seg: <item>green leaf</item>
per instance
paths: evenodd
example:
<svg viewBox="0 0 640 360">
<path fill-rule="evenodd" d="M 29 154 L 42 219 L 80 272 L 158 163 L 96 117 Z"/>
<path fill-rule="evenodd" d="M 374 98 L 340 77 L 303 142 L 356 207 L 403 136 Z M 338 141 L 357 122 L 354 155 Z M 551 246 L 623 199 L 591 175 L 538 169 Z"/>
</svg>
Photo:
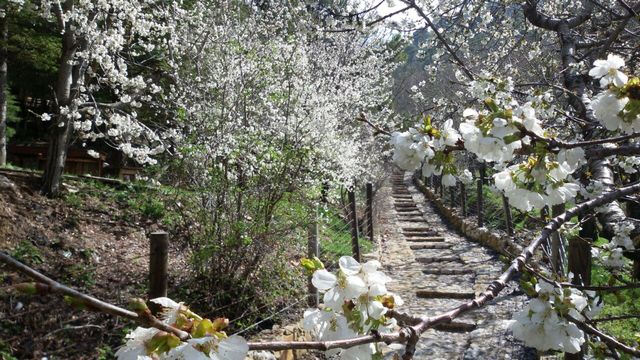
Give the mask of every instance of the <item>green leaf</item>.
<svg viewBox="0 0 640 360">
<path fill-rule="evenodd" d="M 503 140 L 505 143 L 506 144 L 510 144 L 521 139 L 522 137 L 520 132 L 516 132 L 516 133 L 508 135 L 503 138 Z"/>
<path fill-rule="evenodd" d="M 321 260 L 316 257 L 314 257 L 310 259 L 308 258 L 304 258 L 300 260 L 300 264 L 304 269 L 307 274 L 310 275 L 317 270 L 324 269 L 324 265 Z"/>
<path fill-rule="evenodd" d="M 599 237 L 594 241 L 593 245 L 598 246 L 603 246 L 609 243 L 609 240 L 603 237 Z"/>
<path fill-rule="evenodd" d="M 208 334 L 210 334 L 214 332 L 214 326 L 212 321 L 208 319 L 204 319 L 201 321 L 199 321 L 195 328 L 196 329 L 192 332 L 192 336 L 195 338 L 199 338 L 204 337 Z"/>
</svg>

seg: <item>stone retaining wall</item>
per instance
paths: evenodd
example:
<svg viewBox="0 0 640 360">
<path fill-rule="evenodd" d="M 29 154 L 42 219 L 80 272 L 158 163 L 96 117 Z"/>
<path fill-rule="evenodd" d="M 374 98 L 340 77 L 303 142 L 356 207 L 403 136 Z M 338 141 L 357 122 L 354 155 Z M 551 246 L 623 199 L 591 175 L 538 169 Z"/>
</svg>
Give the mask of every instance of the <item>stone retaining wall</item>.
<svg viewBox="0 0 640 360">
<path fill-rule="evenodd" d="M 522 246 L 518 245 L 504 232 L 493 231 L 485 227 L 478 227 L 476 217 L 463 217 L 460 210 L 447 207 L 442 200 L 435 194 L 415 175 L 413 181 L 417 189 L 421 191 L 426 198 L 430 200 L 442 216 L 454 226 L 459 231 L 468 238 L 486 246 L 505 256 L 511 258 L 522 252 Z"/>
</svg>

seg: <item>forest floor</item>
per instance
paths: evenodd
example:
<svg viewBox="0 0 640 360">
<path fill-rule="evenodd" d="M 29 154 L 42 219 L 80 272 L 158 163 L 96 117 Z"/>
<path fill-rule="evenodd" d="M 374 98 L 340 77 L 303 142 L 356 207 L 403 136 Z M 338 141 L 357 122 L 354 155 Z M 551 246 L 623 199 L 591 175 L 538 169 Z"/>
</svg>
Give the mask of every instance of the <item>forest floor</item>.
<svg viewBox="0 0 640 360">
<path fill-rule="evenodd" d="M 148 234 L 158 230 L 167 230 L 175 238 L 170 238 L 169 259 L 169 296 L 187 301 L 197 312 L 209 306 L 206 293 L 198 289 L 197 279 L 190 264 L 190 249 L 181 232 L 184 227 L 171 219 L 173 213 L 164 207 L 155 190 L 142 185 L 131 184 L 109 185 L 85 179 L 64 180 L 64 195 L 53 200 L 38 194 L 39 177 L 35 174 L 0 170 L 0 250 L 59 282 L 100 299 L 125 308 L 131 298 L 139 297 L 146 298 L 148 281 L 149 247 Z M 125 334 L 135 327 L 134 323 L 107 315 L 76 309 L 65 303 L 62 297 L 57 295 L 32 296 L 20 294 L 13 290 L 13 285 L 30 280 L 0 265 L 0 360 L 29 359 L 114 359 L 113 354 L 123 342 Z M 280 323 L 289 324 L 303 312 L 303 308 L 293 308 L 243 334 L 248 336 L 276 324 L 270 336 L 281 335 L 286 329 L 277 330 Z M 247 324 L 239 323 L 231 328 L 232 332 L 242 329 Z"/>
<path fill-rule="evenodd" d="M 56 199 L 43 197 L 37 193 L 38 178 L 25 174 L 13 174 L 0 176 L 0 249 L 58 281 L 106 301 L 125 307 L 131 297 L 146 297 L 149 248 L 147 233 L 161 229 L 158 221 L 143 215 L 131 208 L 125 193 L 110 192 L 95 184 L 78 181 L 65 181 L 66 196 Z M 28 280 L 0 267 L 0 358 L 38 359 L 45 358 L 108 359 L 133 324 L 107 315 L 77 310 L 65 304 L 62 298 L 55 295 L 34 297 L 9 291 L 10 285 Z M 187 260 L 175 242 L 170 247 L 170 286 L 183 281 L 188 272 Z"/>
</svg>

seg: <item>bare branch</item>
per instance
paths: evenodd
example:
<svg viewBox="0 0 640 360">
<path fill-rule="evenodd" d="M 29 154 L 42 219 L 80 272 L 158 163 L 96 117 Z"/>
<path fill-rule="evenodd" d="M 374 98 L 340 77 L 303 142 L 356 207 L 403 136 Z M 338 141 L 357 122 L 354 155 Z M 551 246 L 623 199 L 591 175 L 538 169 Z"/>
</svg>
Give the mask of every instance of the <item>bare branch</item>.
<svg viewBox="0 0 640 360">
<path fill-rule="evenodd" d="M 58 293 L 69 296 L 79 301 L 89 309 L 132 320 L 144 326 L 150 327 L 154 327 L 163 331 L 171 333 L 177 336 L 181 339 L 187 339 L 191 336 L 183 331 L 168 325 L 162 322 L 150 314 L 142 315 L 122 308 L 95 298 L 63 285 L 14 259 L 10 256 L 3 252 L 0 252 L 0 262 L 4 263 L 15 270 L 33 279 L 46 286 L 46 291 L 54 293 Z"/>
</svg>

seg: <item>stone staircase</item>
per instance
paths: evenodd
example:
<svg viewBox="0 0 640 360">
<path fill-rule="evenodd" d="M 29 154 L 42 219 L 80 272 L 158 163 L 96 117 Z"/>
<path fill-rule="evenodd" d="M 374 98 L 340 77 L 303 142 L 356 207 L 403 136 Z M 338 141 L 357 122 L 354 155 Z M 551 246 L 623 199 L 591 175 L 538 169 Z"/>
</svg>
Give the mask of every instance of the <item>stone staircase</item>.
<svg viewBox="0 0 640 360">
<path fill-rule="evenodd" d="M 388 287 L 390 291 L 398 293 L 406 303 L 398 310 L 417 315 L 434 315 L 450 309 L 472 299 L 502 272 L 503 266 L 495 252 L 480 245 L 469 241 L 448 227 L 425 199 L 411 183 L 411 175 L 396 171 L 391 177 L 390 182 L 383 190 L 382 216 L 380 220 L 381 244 L 378 255 L 386 273 L 394 280 Z M 507 321 L 526 299 L 517 289 L 516 284 L 512 284 L 499 297 L 481 310 L 465 314 L 451 323 L 441 325 L 424 333 L 416 349 L 415 359 L 535 359 L 535 351 L 525 348 L 508 334 Z M 386 358 L 392 358 L 392 352 L 387 352 Z"/>
</svg>

